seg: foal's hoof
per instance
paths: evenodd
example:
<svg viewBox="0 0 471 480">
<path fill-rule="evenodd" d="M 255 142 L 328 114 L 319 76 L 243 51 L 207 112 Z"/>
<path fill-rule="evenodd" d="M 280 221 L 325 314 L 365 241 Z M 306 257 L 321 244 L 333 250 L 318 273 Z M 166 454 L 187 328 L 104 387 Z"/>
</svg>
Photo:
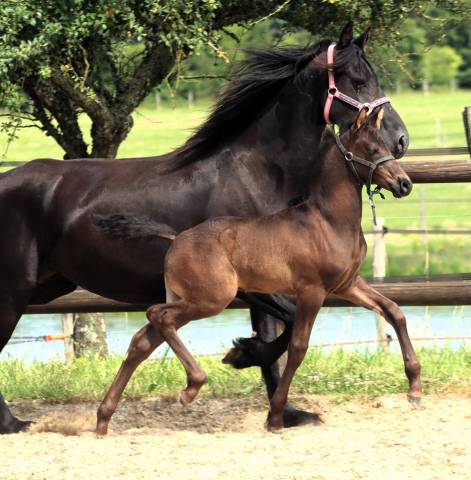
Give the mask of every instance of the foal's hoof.
<svg viewBox="0 0 471 480">
<path fill-rule="evenodd" d="M 196 397 L 198 393 L 200 388 L 199 387 L 197 388 L 190 388 L 182 390 L 179 395 L 179 402 L 181 406 L 185 407 L 193 402 Z"/>
<path fill-rule="evenodd" d="M 187 392 L 184 390 L 182 390 L 179 395 L 178 399 L 181 407 L 185 407 L 191 403 L 193 399 L 189 397 Z"/>
<path fill-rule="evenodd" d="M 98 437 L 106 437 L 106 436 L 108 433 L 108 425 L 104 426 L 97 426 L 95 430 L 95 435 Z"/>
<path fill-rule="evenodd" d="M 319 425 L 323 423 L 321 418 L 319 414 L 296 409 L 291 406 L 287 406 L 283 413 L 283 421 L 284 427 L 288 428 L 293 427 L 307 425 Z"/>
<path fill-rule="evenodd" d="M 408 394 L 407 397 L 409 403 L 413 405 L 418 406 L 421 404 L 421 396 L 419 396 Z"/>
<path fill-rule="evenodd" d="M 19 433 L 25 431 L 30 427 L 33 422 L 31 421 L 25 421 L 15 418 L 14 420 L 7 425 L 3 426 L 4 425 L 0 426 L 0 434 L 10 434 Z"/>
</svg>

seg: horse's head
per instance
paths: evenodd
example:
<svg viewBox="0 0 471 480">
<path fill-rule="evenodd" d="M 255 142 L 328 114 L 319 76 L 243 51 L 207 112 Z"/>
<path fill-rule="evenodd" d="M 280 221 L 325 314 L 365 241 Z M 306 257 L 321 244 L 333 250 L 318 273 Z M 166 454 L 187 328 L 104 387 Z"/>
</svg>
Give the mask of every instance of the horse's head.
<svg viewBox="0 0 471 480">
<path fill-rule="evenodd" d="M 333 74 L 336 90 L 356 101 L 363 103 L 371 103 L 384 97 L 384 93 L 380 85 L 377 77 L 371 65 L 364 54 L 369 35 L 369 29 L 357 38 L 353 39 L 353 29 L 350 22 L 343 30 L 337 43 L 333 49 Z M 381 128 L 381 132 L 386 143 L 395 158 L 399 158 L 403 156 L 408 148 L 409 138 L 407 130 L 402 120 L 390 103 L 385 103 L 384 108 L 384 114 Z M 331 123 L 337 124 L 342 132 L 353 124 L 358 113 L 358 109 L 347 102 L 335 97 L 328 109 L 327 116 Z M 325 55 L 316 56 L 311 63 L 311 67 L 317 71 L 324 70 L 323 74 L 319 76 L 321 82 L 320 86 L 324 92 L 319 114 L 326 118 L 325 106 L 329 99 L 329 79 L 327 70 L 328 60 L 327 50 L 329 44 L 325 44 Z M 330 90 L 335 92 L 335 88 Z"/>
<path fill-rule="evenodd" d="M 392 192 L 395 197 L 401 197 L 406 196 L 412 191 L 412 182 L 397 160 L 392 156 L 390 150 L 382 136 L 381 127 L 382 120 L 385 114 L 385 109 L 381 107 L 368 116 L 366 109 L 361 109 L 349 131 L 342 135 L 342 140 L 346 136 L 345 146 L 351 153 L 362 160 L 366 160 L 367 165 L 352 159 L 353 167 L 362 181 L 367 185 L 370 178 L 375 184 Z"/>
</svg>

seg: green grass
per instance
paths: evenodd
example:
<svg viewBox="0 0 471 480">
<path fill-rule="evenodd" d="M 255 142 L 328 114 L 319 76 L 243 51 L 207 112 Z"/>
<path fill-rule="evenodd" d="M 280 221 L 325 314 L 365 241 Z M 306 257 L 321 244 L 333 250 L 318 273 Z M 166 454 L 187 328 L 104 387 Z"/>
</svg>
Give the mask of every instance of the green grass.
<svg viewBox="0 0 471 480">
<path fill-rule="evenodd" d="M 408 127 L 411 138 L 411 147 L 465 146 L 465 139 L 461 113 L 464 106 L 471 103 L 471 91 L 432 91 L 428 96 L 415 92 L 406 92 L 400 95 L 391 95 L 393 103 Z M 386 218 L 386 225 L 391 228 L 421 228 L 420 210 L 422 197 L 425 208 L 427 227 L 432 228 L 452 229 L 457 228 L 471 228 L 471 184 L 440 184 L 436 185 L 416 185 L 411 195 L 404 199 L 396 200 L 388 192 L 386 201 L 377 200 L 377 215 Z M 174 109 L 164 106 L 156 110 L 148 103 L 134 114 L 135 126 L 119 151 L 119 157 L 135 157 L 165 153 L 182 144 L 194 128 L 203 121 L 210 108 L 210 102 L 200 102 L 191 110 L 184 106 Z M 425 252 L 429 249 L 429 273 L 453 273 L 471 271 L 471 236 L 434 236 L 429 238 L 427 247 L 420 236 L 406 236 L 392 235 L 387 237 L 389 262 L 388 275 L 420 274 L 425 272 Z M 22 161 L 40 157 L 61 157 L 62 153 L 51 138 L 34 129 L 27 129 L 19 132 L 20 138 L 9 147 L 5 160 Z M 363 225 L 366 231 L 372 228 L 370 208 L 365 204 Z M 0 156 L 5 149 L 6 139 L 5 134 L 0 134 Z M 370 263 L 366 262 L 363 272 L 367 274 L 371 272 Z M 372 239 L 368 237 L 369 245 Z"/>
<path fill-rule="evenodd" d="M 358 395 L 367 396 L 407 392 L 407 386 L 400 354 L 393 352 L 348 352 L 341 350 L 326 352 L 316 349 L 310 349 L 293 382 L 292 393 L 333 394 L 342 399 Z M 18 361 L 0 361 L 0 382 L 3 394 L 9 399 L 43 399 L 56 402 L 85 400 L 96 401 L 102 398 L 121 362 L 119 357 L 102 359 L 78 359 L 70 363 L 56 362 L 25 364 Z M 455 392 L 467 393 L 471 392 L 471 350 L 468 346 L 457 350 L 445 348 L 423 348 L 417 352 L 423 366 L 422 376 L 425 393 Z M 185 376 L 181 365 L 174 359 L 165 358 L 145 362 L 138 370 L 125 391 L 125 398 L 138 398 L 146 396 L 176 396 L 185 383 Z M 235 370 L 220 363 L 220 359 L 213 357 L 199 357 L 199 361 L 208 375 L 208 384 L 202 389 L 202 395 L 217 397 L 245 396 L 254 394 L 262 395 L 264 390 L 258 369 Z"/>
<path fill-rule="evenodd" d="M 462 116 L 462 112 L 465 106 L 471 105 L 471 91 L 467 90 L 452 92 L 448 90 L 433 91 L 427 96 L 417 92 L 406 92 L 400 95 L 390 94 L 391 102 L 403 119 L 410 133 L 411 148 L 428 148 L 462 146 L 466 146 Z"/>
</svg>

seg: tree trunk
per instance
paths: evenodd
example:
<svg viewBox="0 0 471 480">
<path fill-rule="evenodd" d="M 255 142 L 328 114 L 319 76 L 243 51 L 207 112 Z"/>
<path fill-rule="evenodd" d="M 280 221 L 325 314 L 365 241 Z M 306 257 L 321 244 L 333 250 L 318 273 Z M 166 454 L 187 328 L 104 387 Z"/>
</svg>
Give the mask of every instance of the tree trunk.
<svg viewBox="0 0 471 480">
<path fill-rule="evenodd" d="M 93 313 L 91 314 L 76 314 L 75 316 L 73 337 L 74 347 L 74 353 L 76 357 L 94 356 L 95 357 L 104 357 L 108 355 L 108 348 L 106 338 L 106 331 L 104 319 L 104 315 L 101 313 Z"/>
</svg>

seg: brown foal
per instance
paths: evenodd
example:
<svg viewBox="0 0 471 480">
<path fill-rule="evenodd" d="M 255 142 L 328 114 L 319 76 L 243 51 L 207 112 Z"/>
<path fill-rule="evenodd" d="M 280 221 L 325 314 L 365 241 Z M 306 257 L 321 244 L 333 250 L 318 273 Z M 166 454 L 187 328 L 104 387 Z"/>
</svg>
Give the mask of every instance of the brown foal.
<svg viewBox="0 0 471 480">
<path fill-rule="evenodd" d="M 394 158 L 385 158 L 391 154 L 378 132 L 383 112 L 380 108 L 367 117 L 366 109 L 360 112 L 353 126 L 340 137 L 340 147 L 329 139 L 321 154 L 320 171 L 313 174 L 312 184 L 307 201 L 274 214 L 247 219 L 227 217 L 207 221 L 180 234 L 174 241 L 166 256 L 165 275 L 168 303 L 151 306 L 146 312 L 150 324 L 139 331 L 132 340 L 127 357 L 98 411 L 97 434 L 105 434 L 122 392 L 134 370 L 161 342 L 166 341 L 186 369 L 188 386 L 181 392 L 180 400 L 183 405 L 192 402 L 206 379 L 206 375 L 177 334 L 177 329 L 191 321 L 216 315 L 230 304 L 239 289 L 251 292 L 290 294 L 296 297 L 296 316 L 288 349 L 288 360 L 279 385 L 271 399 L 267 426 L 271 430 L 282 429 L 282 416 L 292 378 L 305 355 L 314 320 L 327 295 L 331 293 L 381 314 L 393 327 L 400 343 L 409 385 L 408 397 L 417 402 L 421 397 L 420 366 L 408 335 L 405 318 L 398 306 L 371 287 L 358 273 L 366 253 L 366 245 L 361 227 L 362 203 L 362 185 L 369 177 L 369 163 L 379 162 L 372 178 L 377 185 L 392 191 L 396 198 L 410 193 L 413 184 Z M 360 157 L 364 161 L 355 166 L 347 160 Z"/>
</svg>

